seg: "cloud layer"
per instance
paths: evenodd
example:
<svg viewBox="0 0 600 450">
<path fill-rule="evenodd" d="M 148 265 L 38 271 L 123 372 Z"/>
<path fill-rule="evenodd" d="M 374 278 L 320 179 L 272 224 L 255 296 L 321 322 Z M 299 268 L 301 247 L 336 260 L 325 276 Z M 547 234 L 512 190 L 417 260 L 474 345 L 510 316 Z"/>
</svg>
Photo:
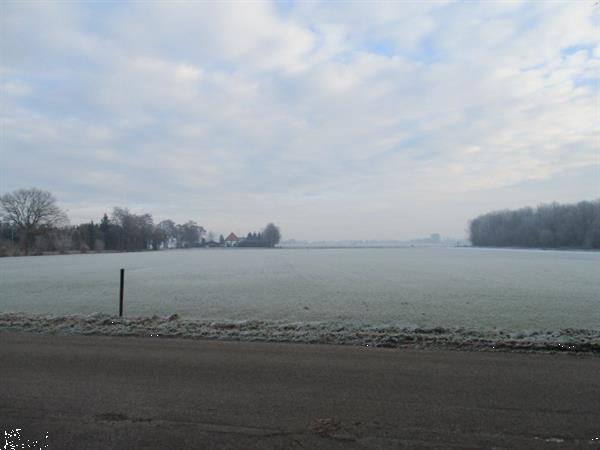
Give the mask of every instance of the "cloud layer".
<svg viewBox="0 0 600 450">
<path fill-rule="evenodd" d="M 74 222 L 95 219 L 115 205 L 128 205 L 137 211 L 150 211 L 156 219 L 195 220 L 218 232 L 255 230 L 271 219 L 282 226 L 285 236 L 303 239 L 404 238 L 437 232 L 461 236 L 469 218 L 486 210 L 552 201 L 572 201 L 600 197 L 598 74 L 600 59 L 599 8 L 591 2 L 347 2 L 134 2 L 128 3 L 4 2 L 1 8 L 0 41 L 1 134 L 0 191 L 33 185 L 54 191 Z"/>
</svg>

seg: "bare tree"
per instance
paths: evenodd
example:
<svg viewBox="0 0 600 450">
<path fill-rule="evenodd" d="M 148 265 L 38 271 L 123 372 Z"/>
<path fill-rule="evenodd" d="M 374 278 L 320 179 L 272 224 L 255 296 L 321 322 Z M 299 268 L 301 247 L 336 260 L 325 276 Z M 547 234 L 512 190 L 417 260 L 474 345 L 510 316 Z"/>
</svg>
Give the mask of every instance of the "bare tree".
<svg viewBox="0 0 600 450">
<path fill-rule="evenodd" d="M 166 245 L 168 238 L 167 232 L 163 229 L 157 226 L 153 229 L 152 236 L 152 246 L 153 250 L 157 250 L 158 249 L 162 246 L 166 246 Z"/>
<path fill-rule="evenodd" d="M 197 245 L 200 240 L 204 231 L 204 228 L 193 221 L 189 221 L 184 224 L 177 226 L 182 246 L 185 247 L 193 247 Z"/>
<path fill-rule="evenodd" d="M 30 246 L 34 239 L 36 234 L 48 229 L 66 224 L 68 221 L 66 214 L 57 206 L 55 197 L 49 192 L 35 188 L 29 189 L 20 189 L 4 195 L 0 197 L 0 211 L 4 220 L 18 229 L 20 237 L 20 242 L 26 255 L 29 253 Z"/>
<path fill-rule="evenodd" d="M 517 210 L 494 211 L 480 216 L 470 221 L 469 228 L 471 242 L 475 246 L 499 246 L 561 248 L 600 248 L 600 199 L 592 201 L 585 201 L 574 204 L 560 204 L 556 203 L 541 205 L 536 208 L 524 208 Z"/>
<path fill-rule="evenodd" d="M 132 251 L 133 250 L 144 250 L 148 249 L 152 242 L 152 236 L 154 229 L 153 219 L 149 213 L 138 215 L 130 212 L 128 208 L 114 207 L 112 214 L 112 222 L 119 227 L 119 237 L 118 248 L 122 250 Z"/>
</svg>

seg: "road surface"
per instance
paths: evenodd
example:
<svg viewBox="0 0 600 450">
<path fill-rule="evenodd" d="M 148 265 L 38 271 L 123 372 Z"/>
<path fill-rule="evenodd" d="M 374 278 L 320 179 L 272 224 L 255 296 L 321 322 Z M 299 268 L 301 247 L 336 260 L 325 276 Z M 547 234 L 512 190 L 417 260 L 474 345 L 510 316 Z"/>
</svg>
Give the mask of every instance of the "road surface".
<svg viewBox="0 0 600 450">
<path fill-rule="evenodd" d="M 179 339 L 73 336 L 58 336 L 5 332 L 0 334 L 0 424 L 4 429 L 6 443 L 30 444 L 30 448 L 68 449 L 309 448 L 557 448 L 600 448 L 600 357 L 591 355 L 539 354 L 380 349 L 357 347 L 183 340 Z"/>
</svg>

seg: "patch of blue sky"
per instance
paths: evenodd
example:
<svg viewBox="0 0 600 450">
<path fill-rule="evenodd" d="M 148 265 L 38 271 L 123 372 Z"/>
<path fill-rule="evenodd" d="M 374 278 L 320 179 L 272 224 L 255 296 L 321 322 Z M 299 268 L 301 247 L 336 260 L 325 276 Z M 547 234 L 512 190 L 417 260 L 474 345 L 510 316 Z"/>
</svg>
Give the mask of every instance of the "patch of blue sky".
<svg viewBox="0 0 600 450">
<path fill-rule="evenodd" d="M 381 55 L 388 57 L 392 57 L 399 56 L 410 60 L 419 63 L 426 65 L 433 64 L 443 59 L 443 52 L 436 44 L 435 38 L 432 34 L 419 41 L 415 47 L 411 48 L 405 48 L 401 45 L 396 44 L 394 41 L 381 39 L 373 40 L 367 43 L 364 48 L 364 51 L 374 54 Z"/>
<path fill-rule="evenodd" d="M 581 51 L 585 51 L 590 58 L 593 54 L 596 44 L 588 43 L 583 43 L 569 46 L 560 50 L 560 55 L 563 60 Z M 521 70 L 525 71 L 532 70 L 537 70 L 543 68 L 548 64 L 546 62 L 542 63 L 534 64 L 529 66 L 521 67 Z"/>
<path fill-rule="evenodd" d="M 439 62 L 444 58 L 444 54 L 440 47 L 436 45 L 436 39 L 431 34 L 420 41 L 418 46 L 418 50 L 412 59 L 416 61 L 425 65 L 430 65 Z"/>
<path fill-rule="evenodd" d="M 365 52 L 392 57 L 398 54 L 398 50 L 396 45 L 392 41 L 388 40 L 374 40 L 367 43 L 365 47 Z"/>
<path fill-rule="evenodd" d="M 540 22 L 539 12 L 536 11 L 523 6 L 514 14 L 510 18 L 515 22 L 516 28 L 517 33 L 526 33 L 539 26 Z"/>
<path fill-rule="evenodd" d="M 50 75 L 46 74 L 42 75 L 24 74 L 17 78 L 32 88 L 33 95 L 27 96 L 21 99 L 21 104 L 28 109 L 33 110 L 38 114 L 50 117 L 61 117 L 75 115 L 80 118 L 94 118 L 96 113 L 94 109 L 89 109 L 89 104 L 86 100 L 86 85 L 89 83 L 85 81 L 77 81 L 77 78 L 65 78 L 62 74 Z"/>
<path fill-rule="evenodd" d="M 340 51 L 335 54 L 331 59 L 335 62 L 341 64 L 350 64 L 356 57 L 358 55 L 362 52 L 364 53 L 366 51 L 359 48 L 348 51 Z"/>
<path fill-rule="evenodd" d="M 525 72 L 526 71 L 538 70 L 543 68 L 547 66 L 548 63 L 546 62 L 542 62 L 544 63 L 538 63 L 524 66 L 520 67 L 520 70 Z"/>
<path fill-rule="evenodd" d="M 264 91 L 273 93 L 269 97 L 270 100 L 275 101 L 283 105 L 292 105 L 302 100 L 308 93 L 309 88 L 304 83 L 303 78 L 291 76 L 280 77 L 277 73 L 270 77 L 262 80 Z"/>
<path fill-rule="evenodd" d="M 396 144 L 393 148 L 395 152 L 408 150 L 419 149 L 426 140 L 427 136 L 420 134 L 416 134 L 408 138 L 403 139 L 400 143 Z"/>
<path fill-rule="evenodd" d="M 574 87 L 587 87 L 596 91 L 600 91 L 600 82 L 597 78 L 577 77 L 572 80 L 572 82 Z"/>
<path fill-rule="evenodd" d="M 597 44 L 587 43 L 581 43 L 583 44 L 578 44 L 567 47 L 561 50 L 561 57 L 565 58 L 576 53 L 580 51 L 586 51 L 589 57 L 592 54 Z"/>
<path fill-rule="evenodd" d="M 281 15 L 285 16 L 290 14 L 294 9 L 296 5 L 297 2 L 294 0 L 275 0 L 273 3 L 277 12 Z"/>
</svg>

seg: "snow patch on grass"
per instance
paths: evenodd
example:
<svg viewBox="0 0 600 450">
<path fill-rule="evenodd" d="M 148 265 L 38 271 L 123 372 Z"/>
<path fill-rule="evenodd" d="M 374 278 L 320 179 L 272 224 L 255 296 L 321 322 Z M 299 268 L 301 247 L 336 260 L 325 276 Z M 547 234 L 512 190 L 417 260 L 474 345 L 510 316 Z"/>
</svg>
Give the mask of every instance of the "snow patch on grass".
<svg viewBox="0 0 600 450">
<path fill-rule="evenodd" d="M 40 315 L 21 313 L 0 313 L 0 331 L 25 331 L 38 333 L 124 336 L 173 337 L 183 338 L 333 344 L 357 345 L 377 347 L 448 348 L 478 350 L 510 350 L 580 352 L 600 353 L 600 330 L 579 329 L 543 330 L 508 330 L 500 329 L 480 330 L 460 328 L 430 327 L 396 324 L 364 325 L 347 322 L 292 322 L 255 320 L 221 321 L 180 319 L 176 313 L 170 316 L 121 317 L 97 313 L 87 316 L 76 315 L 64 316 Z"/>
</svg>

